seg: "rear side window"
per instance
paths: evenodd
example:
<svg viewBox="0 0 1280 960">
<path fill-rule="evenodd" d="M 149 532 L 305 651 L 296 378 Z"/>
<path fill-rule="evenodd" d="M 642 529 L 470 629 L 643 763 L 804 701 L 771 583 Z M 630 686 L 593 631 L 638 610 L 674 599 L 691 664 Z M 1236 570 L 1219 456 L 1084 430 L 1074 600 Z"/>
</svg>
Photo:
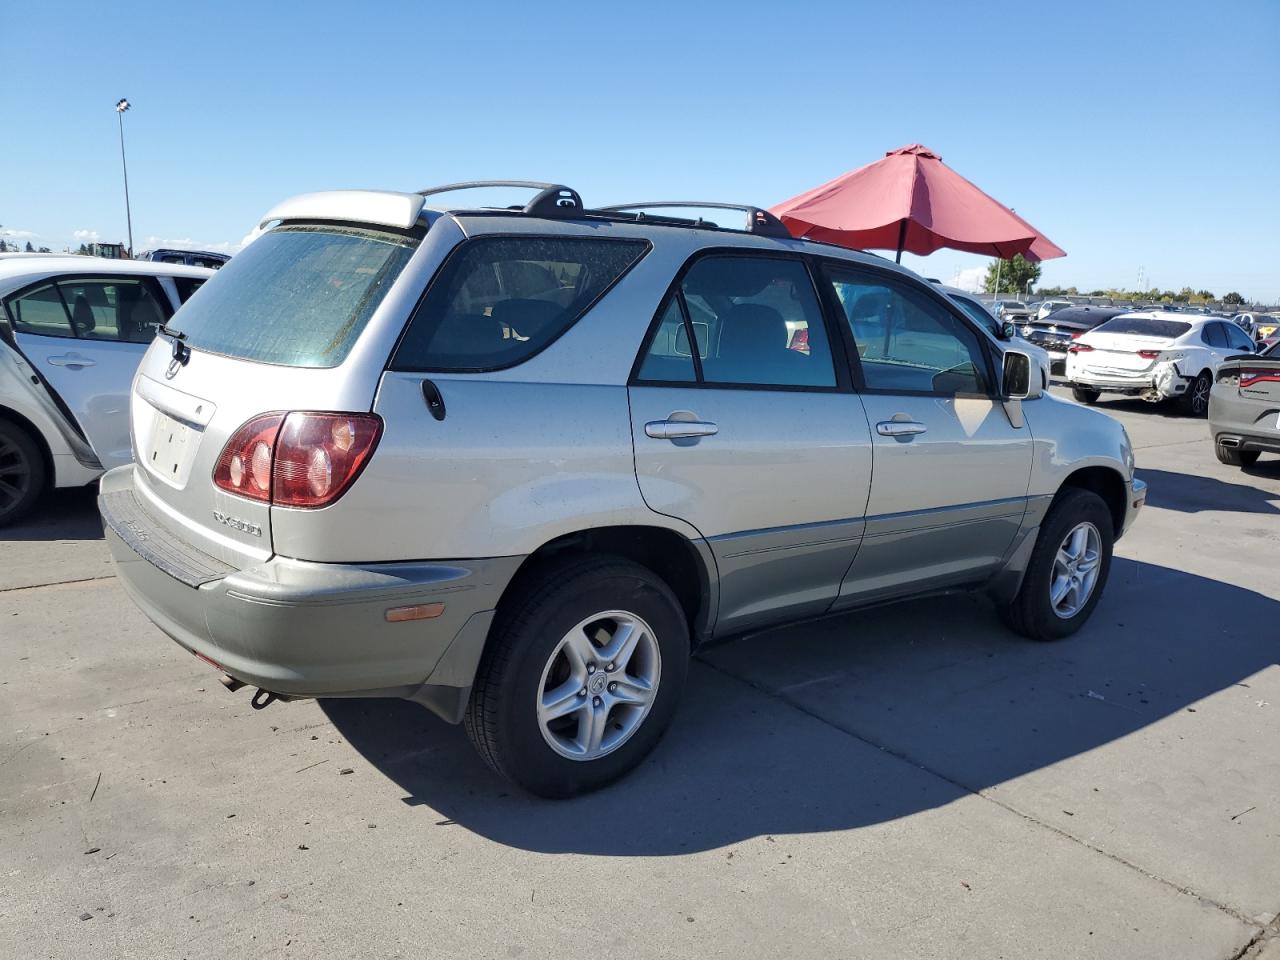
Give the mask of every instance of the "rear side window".
<svg viewBox="0 0 1280 960">
<path fill-rule="evenodd" d="M 1205 344 L 1218 347 L 1228 347 L 1226 335 L 1222 325 L 1215 323 L 1209 323 L 1203 328 L 1201 338 Z"/>
<path fill-rule="evenodd" d="M 1102 333 L 1144 336 L 1174 339 L 1183 335 L 1191 329 L 1191 325 L 1185 322 L 1143 317 L 1118 317 L 1102 324 L 1095 328 L 1095 332 Z"/>
<path fill-rule="evenodd" d="M 332 367 L 341 363 L 416 248 L 416 241 L 395 233 L 332 226 L 282 226 L 265 233 L 225 265 L 175 316 L 172 326 L 186 334 L 189 346 L 236 358 L 295 367 Z"/>
<path fill-rule="evenodd" d="M 647 241 L 580 238 L 520 237 L 491 237 L 472 240 L 456 250 L 442 268 L 414 315 L 393 360 L 392 369 L 416 371 L 480 371 L 508 367 L 527 360 L 561 336 L 649 250 Z"/>
</svg>

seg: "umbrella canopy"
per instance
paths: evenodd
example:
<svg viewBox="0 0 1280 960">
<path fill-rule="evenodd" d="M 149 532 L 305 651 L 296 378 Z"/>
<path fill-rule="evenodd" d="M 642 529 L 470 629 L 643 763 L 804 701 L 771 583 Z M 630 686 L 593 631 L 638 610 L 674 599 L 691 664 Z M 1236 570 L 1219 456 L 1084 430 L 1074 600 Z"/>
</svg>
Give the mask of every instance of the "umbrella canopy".
<svg viewBox="0 0 1280 960">
<path fill-rule="evenodd" d="M 918 143 L 888 152 L 885 158 L 848 173 L 771 208 L 794 235 L 853 248 L 897 249 L 899 261 L 903 250 L 922 256 L 945 247 L 1008 259 L 1019 253 L 1031 261 L 1065 256 L 1065 252 L 1019 216 L 942 163 L 940 156 Z"/>
</svg>

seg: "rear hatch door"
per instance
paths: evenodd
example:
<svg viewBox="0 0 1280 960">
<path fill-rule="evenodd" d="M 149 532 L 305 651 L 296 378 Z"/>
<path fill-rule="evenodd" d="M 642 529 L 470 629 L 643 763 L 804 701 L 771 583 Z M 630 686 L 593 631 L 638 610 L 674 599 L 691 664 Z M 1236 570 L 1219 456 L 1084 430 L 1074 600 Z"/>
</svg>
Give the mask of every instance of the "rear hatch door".
<svg viewBox="0 0 1280 960">
<path fill-rule="evenodd" d="M 277 551 L 272 534 L 273 509 L 267 501 L 217 488 L 212 478 L 223 448 L 240 427 L 263 413 L 298 411 L 369 412 L 385 361 L 421 288 L 414 280 L 435 267 L 418 230 L 393 230 L 370 226 L 287 223 L 262 235 L 210 279 L 175 315 L 169 328 L 182 334 L 182 340 L 159 339 L 147 350 L 130 397 L 138 498 L 155 520 L 192 545 L 236 567 L 265 558 Z M 322 515 L 327 508 L 302 512 Z"/>
</svg>

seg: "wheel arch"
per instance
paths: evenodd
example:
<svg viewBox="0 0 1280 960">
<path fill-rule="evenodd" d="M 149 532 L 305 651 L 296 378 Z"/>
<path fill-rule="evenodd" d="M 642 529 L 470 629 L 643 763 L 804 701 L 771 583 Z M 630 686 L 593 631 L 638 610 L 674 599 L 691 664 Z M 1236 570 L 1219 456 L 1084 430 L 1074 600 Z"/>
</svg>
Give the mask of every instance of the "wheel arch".
<svg viewBox="0 0 1280 960">
<path fill-rule="evenodd" d="M 1100 497 L 1107 506 L 1112 516 L 1114 530 L 1117 536 L 1123 530 L 1126 515 L 1127 497 L 1127 488 L 1123 477 L 1119 471 L 1107 466 L 1090 466 L 1077 469 L 1066 477 L 1060 487 L 1059 492 L 1068 489 L 1083 489 L 1094 493 Z"/>
<path fill-rule="evenodd" d="M 609 554 L 626 558 L 651 570 L 663 579 L 675 594 L 688 620 L 693 646 L 709 636 L 714 619 L 717 597 L 714 559 L 707 546 L 669 528 L 651 525 L 618 525 L 588 528 L 559 536 L 545 543 L 525 558 L 504 591 L 498 607 L 520 591 L 524 584 L 538 575 L 548 566 L 576 556 Z"/>
</svg>

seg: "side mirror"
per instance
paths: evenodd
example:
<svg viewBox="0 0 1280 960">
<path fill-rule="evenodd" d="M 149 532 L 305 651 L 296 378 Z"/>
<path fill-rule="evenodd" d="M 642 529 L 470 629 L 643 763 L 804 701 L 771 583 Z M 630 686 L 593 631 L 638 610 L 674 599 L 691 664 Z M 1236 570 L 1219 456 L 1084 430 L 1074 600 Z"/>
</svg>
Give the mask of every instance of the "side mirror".
<svg viewBox="0 0 1280 960">
<path fill-rule="evenodd" d="M 1006 321 L 1001 324 L 1000 331 L 1001 339 L 1006 340 L 1012 340 L 1016 335 L 1016 325 L 1011 321 Z"/>
<path fill-rule="evenodd" d="M 1041 394 L 1039 370 L 1033 384 L 1031 357 L 1027 353 L 1008 349 L 1003 355 L 1002 384 L 1002 396 L 1009 400 L 1033 399 Z"/>
</svg>

